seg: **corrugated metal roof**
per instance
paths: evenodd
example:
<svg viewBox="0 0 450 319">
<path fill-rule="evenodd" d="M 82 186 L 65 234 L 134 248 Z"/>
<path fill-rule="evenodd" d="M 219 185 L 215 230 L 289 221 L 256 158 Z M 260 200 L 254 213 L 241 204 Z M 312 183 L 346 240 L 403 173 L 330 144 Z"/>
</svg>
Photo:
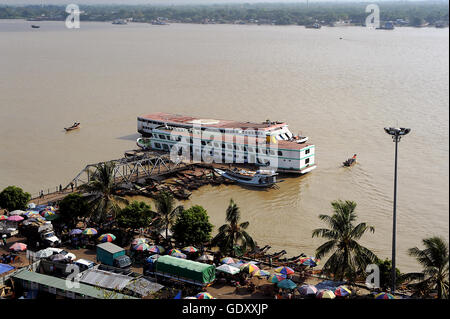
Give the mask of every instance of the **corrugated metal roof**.
<svg viewBox="0 0 450 319">
<path fill-rule="evenodd" d="M 81 277 L 80 282 L 100 287 L 108 289 L 114 289 L 121 290 L 130 283 L 129 282 L 135 278 L 124 275 L 97 269 L 90 269 L 83 272 Z"/>
<path fill-rule="evenodd" d="M 125 249 L 121 247 L 116 245 L 109 242 L 105 242 L 107 243 L 98 244 L 97 247 L 101 247 L 100 248 L 109 252 L 113 254 L 124 250 Z"/>
<path fill-rule="evenodd" d="M 105 294 L 100 290 L 92 286 L 80 283 L 78 288 L 68 288 L 66 284 L 66 280 L 59 278 L 38 273 L 24 270 L 12 276 L 14 278 L 36 283 L 65 291 L 68 291 L 98 299 L 105 299 Z M 122 294 L 118 293 L 113 296 L 114 299 L 136 299 L 136 298 Z"/>
<path fill-rule="evenodd" d="M 129 283 L 126 287 L 126 289 L 136 293 L 143 297 L 147 296 L 152 293 L 156 292 L 163 288 L 164 288 L 164 286 L 155 282 L 149 280 L 149 279 L 142 277 L 139 278 Z"/>
</svg>

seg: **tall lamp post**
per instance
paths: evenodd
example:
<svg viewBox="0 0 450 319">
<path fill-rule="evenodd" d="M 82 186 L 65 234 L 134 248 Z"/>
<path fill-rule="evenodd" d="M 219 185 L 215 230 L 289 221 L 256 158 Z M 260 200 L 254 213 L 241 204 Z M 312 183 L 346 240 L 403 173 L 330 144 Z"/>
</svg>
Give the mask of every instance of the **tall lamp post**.
<svg viewBox="0 0 450 319">
<path fill-rule="evenodd" d="M 398 143 L 402 136 L 406 135 L 410 132 L 410 128 L 402 128 L 386 127 L 384 129 L 386 133 L 392 136 L 393 142 L 395 142 L 395 157 L 394 180 L 394 189 L 393 212 L 393 225 L 392 248 L 392 276 L 391 274 L 392 280 L 391 293 L 394 294 L 396 287 L 396 258 L 395 260 L 396 252 L 396 208 L 397 186 L 397 165 Z"/>
</svg>

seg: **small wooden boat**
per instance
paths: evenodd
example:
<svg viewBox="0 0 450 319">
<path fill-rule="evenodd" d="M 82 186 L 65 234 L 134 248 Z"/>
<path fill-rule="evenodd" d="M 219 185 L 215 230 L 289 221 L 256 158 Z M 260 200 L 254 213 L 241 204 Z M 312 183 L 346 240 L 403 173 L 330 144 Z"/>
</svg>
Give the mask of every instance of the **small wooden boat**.
<svg viewBox="0 0 450 319">
<path fill-rule="evenodd" d="M 69 131 L 77 129 L 80 127 L 80 123 L 76 122 L 71 126 L 66 128 L 63 128 L 67 131 Z"/>
<path fill-rule="evenodd" d="M 269 170 L 247 171 L 242 169 L 240 170 L 228 170 L 224 171 L 219 169 L 215 169 L 215 171 L 225 178 L 234 181 L 243 185 L 258 187 L 269 187 L 273 186 L 277 183 L 276 178 L 277 173 L 273 170 Z"/>
<path fill-rule="evenodd" d="M 138 138 L 136 142 L 137 146 L 144 150 L 147 150 L 151 148 L 151 142 L 150 138 Z"/>
<path fill-rule="evenodd" d="M 31 28 L 40 28 L 40 26 L 38 25 L 31 25 Z"/>
<path fill-rule="evenodd" d="M 353 154 L 355 155 L 351 158 L 350 158 L 343 162 L 343 166 L 349 167 L 355 164 L 356 162 L 356 154 Z"/>
</svg>

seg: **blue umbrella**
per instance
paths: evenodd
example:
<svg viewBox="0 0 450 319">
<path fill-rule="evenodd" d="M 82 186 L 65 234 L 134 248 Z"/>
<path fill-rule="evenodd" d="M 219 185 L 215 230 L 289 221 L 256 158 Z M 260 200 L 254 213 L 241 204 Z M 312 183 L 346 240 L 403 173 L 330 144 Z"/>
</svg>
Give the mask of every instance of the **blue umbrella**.
<svg viewBox="0 0 450 319">
<path fill-rule="evenodd" d="M 285 279 L 277 283 L 277 285 L 279 288 L 286 289 L 295 289 L 297 286 L 293 281 L 289 279 Z"/>
<path fill-rule="evenodd" d="M 82 230 L 78 229 L 73 229 L 70 231 L 70 235 L 77 235 L 82 233 Z"/>
</svg>

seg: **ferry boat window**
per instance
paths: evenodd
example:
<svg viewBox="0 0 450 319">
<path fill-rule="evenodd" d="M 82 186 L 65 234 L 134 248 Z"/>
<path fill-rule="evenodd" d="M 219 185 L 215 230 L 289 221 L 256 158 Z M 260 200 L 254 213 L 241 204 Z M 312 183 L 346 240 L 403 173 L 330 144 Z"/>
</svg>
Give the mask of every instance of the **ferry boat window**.
<svg viewBox="0 0 450 319">
<path fill-rule="evenodd" d="M 232 149 L 232 145 L 228 144 L 227 147 L 228 149 Z"/>
<path fill-rule="evenodd" d="M 161 144 L 159 143 L 154 143 L 155 147 L 155 148 L 159 148 L 160 149 L 161 148 Z"/>
<path fill-rule="evenodd" d="M 310 159 L 309 158 L 305 160 L 305 164 L 308 164 Z"/>
<path fill-rule="evenodd" d="M 278 155 L 280 156 L 284 155 L 282 153 L 282 151 L 278 151 Z"/>
<path fill-rule="evenodd" d="M 169 146 L 167 144 L 163 144 L 163 150 L 168 151 L 169 150 Z"/>
<path fill-rule="evenodd" d="M 254 151 L 253 147 L 249 146 L 248 149 L 249 152 L 254 152 Z"/>
<path fill-rule="evenodd" d="M 270 153 L 271 155 L 275 155 L 275 152 L 272 150 L 270 150 Z"/>
<path fill-rule="evenodd" d="M 217 142 L 212 143 L 215 145 L 213 146 L 218 148 L 219 146 L 219 144 Z"/>
<path fill-rule="evenodd" d="M 165 139 L 165 136 L 163 135 L 159 135 L 160 140 L 161 139 Z"/>
<path fill-rule="evenodd" d="M 205 146 L 206 144 L 206 142 L 202 140 L 201 143 L 201 145 Z"/>
<path fill-rule="evenodd" d="M 305 154 L 309 154 L 310 153 L 310 149 L 307 149 L 305 152 Z"/>
</svg>

